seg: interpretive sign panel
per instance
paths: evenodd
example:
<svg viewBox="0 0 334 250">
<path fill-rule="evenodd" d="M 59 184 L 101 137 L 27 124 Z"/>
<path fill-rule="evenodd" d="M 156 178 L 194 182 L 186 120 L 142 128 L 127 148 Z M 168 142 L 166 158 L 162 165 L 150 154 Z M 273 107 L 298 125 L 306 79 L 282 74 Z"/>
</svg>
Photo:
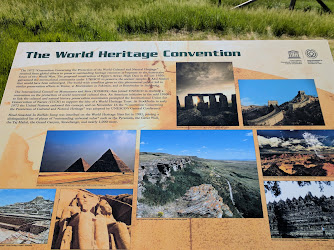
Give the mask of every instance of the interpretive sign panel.
<svg viewBox="0 0 334 250">
<path fill-rule="evenodd" d="M 334 152 L 334 66 L 327 41 L 193 41 L 189 42 L 100 42 L 78 43 L 19 43 L 0 108 L 0 248 L 15 249 L 207 249 L 272 248 L 334 248 Z"/>
</svg>

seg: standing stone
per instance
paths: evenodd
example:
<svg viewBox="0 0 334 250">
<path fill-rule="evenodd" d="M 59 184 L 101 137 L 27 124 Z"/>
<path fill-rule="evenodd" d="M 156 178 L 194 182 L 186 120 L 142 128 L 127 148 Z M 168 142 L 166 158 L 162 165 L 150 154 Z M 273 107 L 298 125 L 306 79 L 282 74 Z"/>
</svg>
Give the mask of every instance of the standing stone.
<svg viewBox="0 0 334 250">
<path fill-rule="evenodd" d="M 204 98 L 203 95 L 198 95 L 199 101 L 197 105 L 197 109 L 200 110 L 208 109 L 208 104 L 204 102 Z"/>
<path fill-rule="evenodd" d="M 210 109 L 216 109 L 218 107 L 218 103 L 216 101 L 215 95 L 213 94 L 209 94 Z"/>
<path fill-rule="evenodd" d="M 237 112 L 237 105 L 236 98 L 236 94 L 232 94 L 232 110 L 236 112 Z"/>
<path fill-rule="evenodd" d="M 203 95 L 198 95 L 199 101 L 199 103 L 204 103 L 204 99 Z"/>
<path fill-rule="evenodd" d="M 219 102 L 222 109 L 225 110 L 228 108 L 228 104 L 227 97 L 225 95 L 221 94 L 219 96 Z"/>
<path fill-rule="evenodd" d="M 185 97 L 185 108 L 188 109 L 192 109 L 194 107 L 193 100 L 191 95 L 189 95 Z"/>
</svg>

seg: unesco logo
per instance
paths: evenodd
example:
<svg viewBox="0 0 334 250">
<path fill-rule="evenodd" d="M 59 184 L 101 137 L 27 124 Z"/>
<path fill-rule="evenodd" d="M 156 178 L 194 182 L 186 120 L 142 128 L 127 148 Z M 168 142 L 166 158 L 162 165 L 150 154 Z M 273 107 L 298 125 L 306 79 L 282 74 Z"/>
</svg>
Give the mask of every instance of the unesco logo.
<svg viewBox="0 0 334 250">
<path fill-rule="evenodd" d="M 290 50 L 289 52 L 288 50 L 289 59 L 300 59 L 299 52 L 294 50 Z"/>
<path fill-rule="evenodd" d="M 308 58 L 312 58 L 313 59 L 317 58 L 318 54 L 315 50 L 311 49 L 307 49 L 305 52 L 305 53 Z"/>
</svg>

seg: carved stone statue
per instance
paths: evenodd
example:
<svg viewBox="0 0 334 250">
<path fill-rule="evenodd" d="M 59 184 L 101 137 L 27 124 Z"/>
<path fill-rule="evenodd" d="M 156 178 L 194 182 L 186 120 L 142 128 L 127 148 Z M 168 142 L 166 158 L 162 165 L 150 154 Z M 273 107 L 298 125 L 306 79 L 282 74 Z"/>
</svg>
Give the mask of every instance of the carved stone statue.
<svg viewBox="0 0 334 250">
<path fill-rule="evenodd" d="M 103 242 L 110 242 L 111 244 L 110 248 L 111 250 L 115 242 L 118 249 L 130 249 L 130 236 L 127 227 L 125 223 L 116 221 L 112 214 L 112 209 L 108 202 L 102 199 L 98 204 L 96 215 L 95 228 L 96 239 L 96 244 L 97 242 L 98 249 L 105 249 L 105 246 Z"/>
<path fill-rule="evenodd" d="M 130 249 L 130 235 L 126 224 L 122 222 L 117 222 L 112 213 L 112 208 L 106 200 L 102 199 L 97 202 L 91 199 L 83 192 L 79 192 L 69 205 L 70 206 L 64 208 L 59 223 L 60 232 L 58 236 L 56 245 L 60 246 L 59 249 Z"/>
</svg>

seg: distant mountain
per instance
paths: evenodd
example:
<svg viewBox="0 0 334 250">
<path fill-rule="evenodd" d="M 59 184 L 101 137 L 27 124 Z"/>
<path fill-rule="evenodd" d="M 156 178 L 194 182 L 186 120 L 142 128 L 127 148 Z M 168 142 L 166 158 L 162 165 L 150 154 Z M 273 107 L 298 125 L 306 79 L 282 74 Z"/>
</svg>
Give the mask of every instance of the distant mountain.
<svg viewBox="0 0 334 250">
<path fill-rule="evenodd" d="M 68 168 L 64 171 L 67 172 L 86 172 L 90 167 L 90 166 L 84 159 L 80 158 Z"/>
<path fill-rule="evenodd" d="M 88 172 L 132 172 L 132 170 L 117 156 L 115 152 L 114 152 L 110 149 L 108 149 L 87 171 Z"/>
</svg>

